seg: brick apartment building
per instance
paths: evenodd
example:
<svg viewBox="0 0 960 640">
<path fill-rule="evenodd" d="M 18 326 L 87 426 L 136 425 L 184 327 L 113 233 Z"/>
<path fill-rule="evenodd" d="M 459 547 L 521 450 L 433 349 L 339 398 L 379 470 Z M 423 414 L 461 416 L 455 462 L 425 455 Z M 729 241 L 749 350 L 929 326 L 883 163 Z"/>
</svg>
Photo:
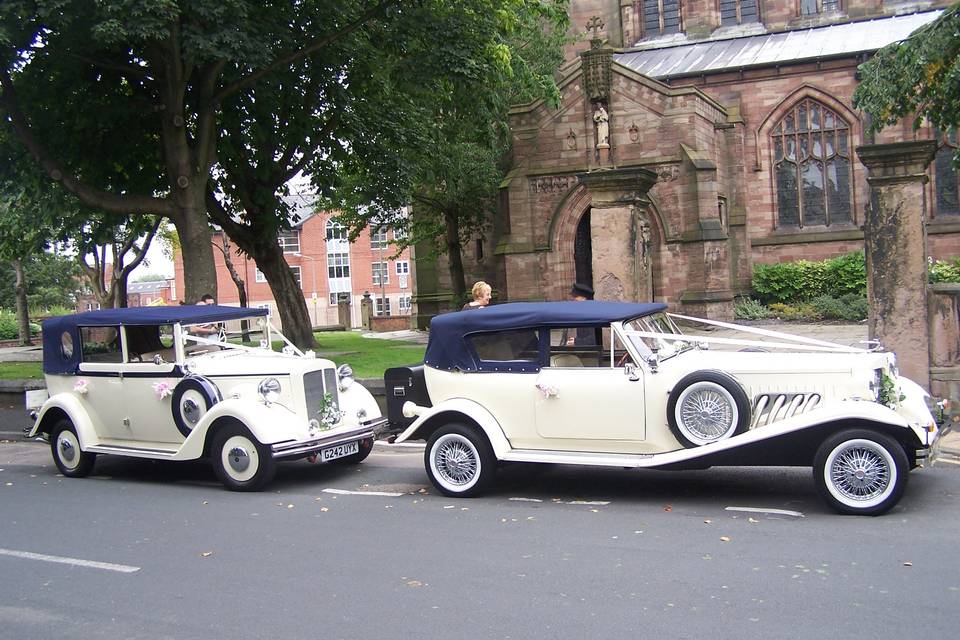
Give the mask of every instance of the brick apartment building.
<svg viewBox="0 0 960 640">
<path fill-rule="evenodd" d="M 495 301 L 562 299 L 574 280 L 592 284 L 598 298 L 666 301 L 674 309 L 710 317 L 731 318 L 734 296 L 749 291 L 753 265 L 800 259 L 817 260 L 864 248 L 863 223 L 870 196 L 865 167 L 858 161 L 857 147 L 867 144 L 933 139 L 941 146 L 927 173 L 926 216 L 929 255 L 946 259 L 960 255 L 960 214 L 957 173 L 949 163 L 957 144 L 956 132 L 940 132 L 925 126 L 914 132 L 909 123 L 886 129 L 872 140 L 866 135 L 864 115 L 852 106 L 858 66 L 883 45 L 897 41 L 936 18 L 950 2 L 886 0 L 571 0 L 572 26 L 586 37 L 571 48 L 559 78 L 562 102 L 557 110 L 542 102 L 516 106 L 511 113 L 515 166 L 502 187 L 498 215 L 488 233 L 470 243 L 464 257 L 468 280 L 486 279 L 494 285 Z M 417 264 L 419 321 L 453 304 L 444 263 Z"/>
<path fill-rule="evenodd" d="M 300 221 L 293 229 L 280 235 L 279 241 L 284 251 L 284 256 L 304 294 L 311 323 L 316 327 L 331 326 L 339 323 L 337 302 L 340 296 L 346 295 L 350 301 L 351 325 L 357 328 L 361 323 L 361 302 L 365 294 L 369 295 L 376 316 L 410 316 L 413 291 L 412 262 L 409 248 L 394 258 L 396 233 L 393 229 L 362 233 L 353 244 L 348 241 L 346 228 L 334 221 L 332 212 L 314 212 L 305 198 L 292 196 Z M 232 244 L 231 261 L 246 285 L 248 306 L 270 308 L 275 322 L 280 320 L 268 283 L 251 258 L 241 255 Z M 214 247 L 218 284 L 217 303 L 225 305 L 239 305 L 239 293 L 226 265 L 222 251 Z M 184 291 L 183 262 L 178 253 L 174 261 L 174 277 L 177 290 Z M 214 232 L 213 244 L 222 246 L 222 232 Z M 407 328 L 410 323 L 402 322 L 403 328 Z"/>
</svg>

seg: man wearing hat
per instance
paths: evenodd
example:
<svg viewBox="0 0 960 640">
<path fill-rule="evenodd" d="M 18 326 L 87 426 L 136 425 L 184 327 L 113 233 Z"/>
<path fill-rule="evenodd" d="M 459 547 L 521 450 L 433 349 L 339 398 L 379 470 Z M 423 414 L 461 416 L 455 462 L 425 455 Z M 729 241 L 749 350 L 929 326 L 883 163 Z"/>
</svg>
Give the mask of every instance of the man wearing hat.
<svg viewBox="0 0 960 640">
<path fill-rule="evenodd" d="M 597 344 L 596 339 L 595 330 L 588 327 L 581 327 L 576 329 L 575 334 L 568 334 L 566 330 L 562 339 L 562 343 L 569 346 L 580 345 L 587 345 L 592 346 Z M 573 301 L 579 301 L 592 300 L 594 293 L 593 288 L 584 283 L 579 282 L 575 282 L 572 286 L 569 293 L 569 299 Z"/>
</svg>

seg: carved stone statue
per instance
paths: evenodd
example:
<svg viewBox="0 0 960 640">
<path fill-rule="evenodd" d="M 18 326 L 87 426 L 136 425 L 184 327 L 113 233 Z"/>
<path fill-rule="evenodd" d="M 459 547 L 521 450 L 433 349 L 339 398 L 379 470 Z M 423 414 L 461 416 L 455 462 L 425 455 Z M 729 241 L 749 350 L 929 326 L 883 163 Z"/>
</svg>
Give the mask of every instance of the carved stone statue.
<svg viewBox="0 0 960 640">
<path fill-rule="evenodd" d="M 609 116 L 602 103 L 598 103 L 593 115 L 593 119 L 596 124 L 597 130 L 597 149 L 609 148 Z"/>
</svg>

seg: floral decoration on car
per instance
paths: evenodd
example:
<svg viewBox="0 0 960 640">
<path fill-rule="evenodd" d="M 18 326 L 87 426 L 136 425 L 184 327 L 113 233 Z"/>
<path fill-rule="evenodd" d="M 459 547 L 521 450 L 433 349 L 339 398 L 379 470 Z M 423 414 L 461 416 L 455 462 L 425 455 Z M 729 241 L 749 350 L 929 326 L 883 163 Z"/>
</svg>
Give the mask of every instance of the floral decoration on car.
<svg viewBox="0 0 960 640">
<path fill-rule="evenodd" d="M 153 389 L 157 395 L 158 399 L 162 400 L 172 395 L 173 391 L 168 382 L 157 382 L 152 385 Z"/>
<path fill-rule="evenodd" d="M 344 412 L 338 409 L 333 400 L 331 394 L 327 393 L 323 397 L 319 405 L 317 413 L 317 418 L 320 430 L 327 430 L 333 428 L 340 420 L 343 416 Z"/>
<path fill-rule="evenodd" d="M 538 383 L 535 387 L 540 391 L 544 398 L 559 397 L 559 390 L 555 386 Z"/>
<path fill-rule="evenodd" d="M 88 392 L 88 381 L 85 379 L 78 379 L 74 385 L 73 390 L 80 395 L 86 395 Z"/>
</svg>

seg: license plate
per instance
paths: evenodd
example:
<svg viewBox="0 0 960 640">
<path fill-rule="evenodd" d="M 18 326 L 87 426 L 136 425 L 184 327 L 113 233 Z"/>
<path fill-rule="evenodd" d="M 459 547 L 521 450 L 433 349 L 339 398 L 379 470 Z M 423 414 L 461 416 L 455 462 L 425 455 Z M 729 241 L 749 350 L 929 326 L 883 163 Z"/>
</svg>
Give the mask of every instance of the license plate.
<svg viewBox="0 0 960 640">
<path fill-rule="evenodd" d="M 321 450 L 320 455 L 321 462 L 325 462 L 358 453 L 359 449 L 359 445 L 357 441 L 347 443 L 327 448 Z"/>
</svg>

